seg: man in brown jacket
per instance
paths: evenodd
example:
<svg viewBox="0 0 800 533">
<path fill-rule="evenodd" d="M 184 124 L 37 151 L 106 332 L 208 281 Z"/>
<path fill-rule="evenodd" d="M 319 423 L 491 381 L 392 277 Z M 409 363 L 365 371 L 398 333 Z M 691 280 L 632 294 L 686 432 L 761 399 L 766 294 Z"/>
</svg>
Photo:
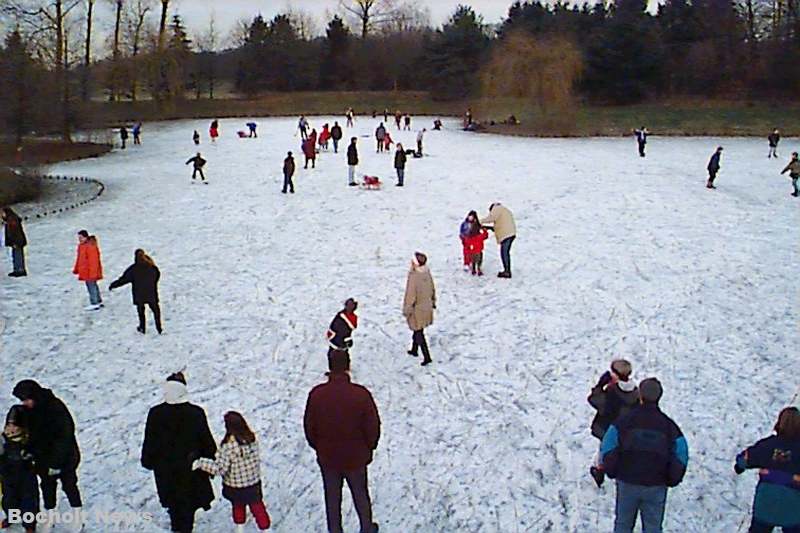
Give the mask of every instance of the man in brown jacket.
<svg viewBox="0 0 800 533">
<path fill-rule="evenodd" d="M 403 314 L 406 318 L 409 326 L 413 333 L 412 340 L 412 348 L 408 352 L 411 356 L 418 357 L 418 350 L 422 348 L 423 358 L 421 365 L 425 366 L 432 362 L 427 342 L 424 335 L 424 329 L 433 323 L 433 311 L 436 307 L 436 298 L 434 282 L 430 270 L 427 265 L 427 258 L 424 253 L 416 252 L 408 275 L 403 307 Z"/>
<path fill-rule="evenodd" d="M 797 197 L 798 195 L 798 179 L 800 179 L 800 159 L 797 152 L 793 152 L 791 161 L 784 169 L 781 174 L 790 173 L 790 177 L 792 181 L 793 189 L 792 196 Z"/>
<path fill-rule="evenodd" d="M 304 417 L 305 435 L 310 446 L 316 451 L 323 477 L 328 533 L 343 533 L 341 510 L 343 481 L 347 480 L 360 522 L 360 533 L 378 533 L 378 525 L 372 521 L 372 507 L 368 489 L 367 466 L 371 462 L 380 437 L 380 421 L 377 408 L 370 393 L 365 387 L 352 383 L 349 375 L 350 361 L 348 352 L 336 350 L 329 355 L 328 382 L 315 386 L 309 394 Z"/>
<path fill-rule="evenodd" d="M 493 229 L 497 241 L 500 246 L 501 259 L 503 264 L 503 271 L 497 274 L 499 278 L 511 278 L 511 261 L 510 250 L 516 236 L 516 227 L 514 217 L 512 213 L 509 209 L 497 202 L 490 205 L 488 215 L 480 221 L 482 225 L 489 224 L 493 224 L 487 229 Z"/>
</svg>

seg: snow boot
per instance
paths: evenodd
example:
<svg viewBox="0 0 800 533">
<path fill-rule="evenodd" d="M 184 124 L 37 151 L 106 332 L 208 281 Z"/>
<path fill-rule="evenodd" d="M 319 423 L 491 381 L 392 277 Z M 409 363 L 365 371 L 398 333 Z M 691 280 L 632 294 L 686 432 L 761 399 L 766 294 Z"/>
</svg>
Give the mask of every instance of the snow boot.
<svg viewBox="0 0 800 533">
<path fill-rule="evenodd" d="M 432 359 L 428 358 L 426 358 L 421 362 L 421 366 L 427 366 L 428 364 L 432 363 Z"/>
<path fill-rule="evenodd" d="M 510 279 L 512 276 L 510 272 L 504 271 L 499 273 L 498 273 L 497 277 L 500 278 Z"/>
<path fill-rule="evenodd" d="M 144 328 L 142 327 L 137 327 L 137 332 L 138 332 L 144 335 L 146 332 Z"/>
<path fill-rule="evenodd" d="M 418 353 L 412 350 L 407 351 L 408 355 L 415 357 L 418 357 Z"/>
<path fill-rule="evenodd" d="M 605 475 L 603 471 L 595 466 L 591 466 L 589 471 L 591 476 L 594 480 L 598 487 L 598 488 L 602 487 L 603 483 L 604 483 Z"/>
</svg>

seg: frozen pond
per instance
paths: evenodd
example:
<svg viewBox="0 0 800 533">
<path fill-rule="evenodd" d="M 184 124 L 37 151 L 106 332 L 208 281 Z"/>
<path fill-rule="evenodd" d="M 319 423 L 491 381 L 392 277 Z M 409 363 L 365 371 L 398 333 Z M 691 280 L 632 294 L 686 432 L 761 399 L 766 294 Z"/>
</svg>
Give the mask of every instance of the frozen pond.
<svg viewBox="0 0 800 533">
<path fill-rule="evenodd" d="M 584 399 L 612 357 L 629 357 L 637 379 L 657 375 L 665 386 L 662 408 L 681 426 L 688 439 L 691 459 L 685 482 L 668 496 L 666 530 L 735 532 L 750 511 L 755 475 L 734 476 L 733 459 L 741 448 L 770 433 L 777 414 L 797 391 L 800 301 L 797 288 L 799 204 L 781 171 L 798 140 L 782 140 L 780 160 L 768 160 L 766 139 L 651 138 L 646 159 L 638 158 L 633 138 L 562 140 L 511 138 L 463 133 L 448 122 L 445 132 L 427 132 L 424 159 L 409 159 L 405 189 L 394 188 L 392 155 L 376 154 L 372 134 L 378 121 L 359 117 L 356 123 L 362 161 L 358 172 L 382 176 L 387 186 L 376 192 L 348 188 L 344 150 L 319 155 L 316 169 L 304 171 L 293 119 L 260 120 L 259 139 L 237 139 L 246 119 L 221 121 L 222 136 L 214 147 L 207 142 L 208 120 L 144 124 L 143 145 L 97 159 L 58 165 L 52 172 L 98 178 L 108 187 L 100 199 L 83 209 L 28 224 L 30 276 L 23 280 L 0 279 L 0 313 L 7 323 L 0 340 L 6 407 L 12 405 L 11 389 L 16 380 L 33 376 L 67 402 L 76 418 L 83 457 L 80 480 L 88 510 L 149 511 L 156 520 L 133 529 L 152 532 L 168 530 L 168 518 L 159 506 L 151 473 L 140 468 L 139 455 L 147 409 L 160 401 L 160 385 L 167 374 L 185 366 L 193 401 L 205 407 L 216 438 L 223 436 L 222 414 L 229 409 L 241 410 L 261 438 L 266 503 L 278 532 L 322 531 L 324 522 L 321 476 L 302 432 L 302 416 L 308 391 L 324 379 L 327 323 L 349 295 L 359 300 L 361 321 L 352 354 L 354 379 L 372 390 L 381 413 L 383 434 L 370 473 L 376 520 L 386 532 L 611 531 L 614 505 L 613 482 L 598 491 L 587 472 L 598 442 L 588 432 L 593 412 Z M 519 233 L 513 251 L 514 279 L 498 281 L 499 259 L 495 240 L 487 241 L 484 279 L 462 272 L 458 225 L 471 208 L 483 215 L 494 201 L 504 202 L 515 214 Z M 423 369 L 406 352 L 411 337 L 400 311 L 407 268 L 414 250 L 427 252 L 440 299 L 434 325 L 427 332 L 435 364 Z M 136 247 L 148 250 L 162 269 L 161 295 L 166 335 L 140 337 L 128 288 L 109 295 L 106 287 L 129 265 Z M 71 274 L 77 229 L 97 234 L 104 257 L 106 309 L 85 314 L 86 291 Z M 185 161 L 197 150 L 190 139 L 194 128 L 201 132 L 210 186 L 192 185 Z M 219 496 L 211 512 L 198 514 L 198 532 L 231 530 L 229 504 Z M 280 195 L 282 159 L 292 149 L 298 163 L 295 195 Z M 725 147 L 716 192 L 705 189 L 707 159 L 719 143 Z M 412 148 L 417 132 L 395 132 L 391 136 Z M 357 521 L 346 492 L 346 524 L 355 532 Z"/>
</svg>

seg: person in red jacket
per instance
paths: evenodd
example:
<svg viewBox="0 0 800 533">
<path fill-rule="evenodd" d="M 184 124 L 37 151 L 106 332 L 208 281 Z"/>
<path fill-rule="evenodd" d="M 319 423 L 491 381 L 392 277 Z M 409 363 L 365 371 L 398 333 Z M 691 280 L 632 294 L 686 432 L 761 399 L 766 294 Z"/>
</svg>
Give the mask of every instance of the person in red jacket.
<svg viewBox="0 0 800 533">
<path fill-rule="evenodd" d="M 341 510 L 343 481 L 347 479 L 360 523 L 360 533 L 378 533 L 378 525 L 372 521 L 372 507 L 368 489 L 367 466 L 371 462 L 380 437 L 380 421 L 377 408 L 370 392 L 364 387 L 351 382 L 349 353 L 336 349 L 329 358 L 328 382 L 314 387 L 308 397 L 304 418 L 305 435 L 309 444 L 317 453 L 317 460 L 322 472 L 328 533 L 343 533 Z"/>
<path fill-rule="evenodd" d="M 97 282 L 103 278 L 103 272 L 100 252 L 96 237 L 90 234 L 85 230 L 80 230 L 78 234 L 79 246 L 78 244 L 76 261 L 73 270 L 73 274 L 77 275 L 79 280 L 85 282 L 90 298 L 90 305 L 86 307 L 86 310 L 97 310 L 104 306 L 102 300 Z"/>
<path fill-rule="evenodd" d="M 319 137 L 318 143 L 321 149 L 328 150 L 328 142 L 331 136 L 329 128 L 329 124 L 325 123 Z"/>
<path fill-rule="evenodd" d="M 482 266 L 484 243 L 488 237 L 488 231 L 477 225 L 473 225 L 473 230 L 464 240 L 465 253 L 469 255 L 472 275 L 483 276 Z"/>
<path fill-rule="evenodd" d="M 310 161 L 313 169 L 315 168 L 316 150 L 316 145 L 317 137 L 316 130 L 313 130 L 311 135 L 307 139 L 302 142 L 302 150 L 305 157 L 305 162 L 304 169 L 307 169 Z"/>
</svg>

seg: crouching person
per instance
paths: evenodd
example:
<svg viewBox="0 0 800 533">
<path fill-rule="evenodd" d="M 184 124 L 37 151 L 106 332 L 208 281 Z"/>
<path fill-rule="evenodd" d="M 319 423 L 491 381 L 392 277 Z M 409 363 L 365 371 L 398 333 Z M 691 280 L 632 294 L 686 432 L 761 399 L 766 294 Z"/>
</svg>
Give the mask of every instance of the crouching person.
<svg viewBox="0 0 800 533">
<path fill-rule="evenodd" d="M 26 533 L 34 533 L 36 526 L 35 521 L 25 520 L 27 514 L 35 514 L 39 512 L 39 492 L 36 475 L 34 468 L 34 458 L 28 449 L 29 441 L 29 434 L 26 408 L 21 405 L 14 405 L 6 416 L 5 428 L 0 439 L 0 478 L 2 482 L 2 506 L 7 518 L 2 522 L 2 529 L 8 528 L 13 524 L 22 523 Z"/>
<path fill-rule="evenodd" d="M 193 465 L 193 469 L 198 469 L 213 475 L 222 475 L 222 495 L 232 503 L 233 520 L 236 525 L 236 533 L 243 533 L 246 520 L 246 508 L 249 507 L 260 530 L 268 530 L 271 522 L 263 501 L 260 472 L 260 460 L 259 447 L 254 434 L 241 414 L 233 411 L 224 414 L 225 433 L 215 460 L 203 458 L 196 460 Z"/>
<path fill-rule="evenodd" d="M 736 459 L 735 470 L 737 474 L 743 473 L 746 469 L 759 468 L 759 480 L 754 497 L 752 522 L 749 533 L 768 533 L 779 527 L 786 533 L 800 533 L 800 411 L 794 407 L 789 407 L 782 410 L 775 426 L 775 435 L 762 439 L 739 454 Z"/>
<path fill-rule="evenodd" d="M 605 433 L 601 446 L 601 464 L 607 476 L 617 480 L 615 524 L 613 533 L 631 533 L 640 512 L 644 532 L 651 533 L 661 533 L 668 488 L 677 486 L 684 477 L 688 462 L 688 448 L 686 440 L 678 426 L 660 410 L 658 404 L 663 392 L 660 382 L 655 377 L 641 381 L 639 388 L 640 404 L 629 413 L 612 424 Z"/>
</svg>

